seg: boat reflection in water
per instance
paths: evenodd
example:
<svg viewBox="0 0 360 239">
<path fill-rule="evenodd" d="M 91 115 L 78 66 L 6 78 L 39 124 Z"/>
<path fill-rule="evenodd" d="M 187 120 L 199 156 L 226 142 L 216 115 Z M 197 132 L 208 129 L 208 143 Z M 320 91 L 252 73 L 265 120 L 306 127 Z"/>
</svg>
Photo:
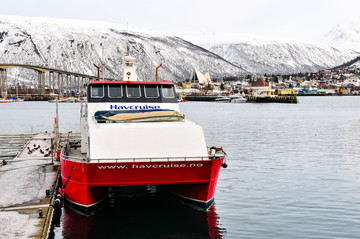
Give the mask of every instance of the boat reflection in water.
<svg viewBox="0 0 360 239">
<path fill-rule="evenodd" d="M 128 194 L 128 196 L 110 197 L 111 202 L 91 215 L 85 215 L 77 212 L 65 204 L 62 210 L 62 215 L 58 219 L 60 222 L 60 226 L 55 223 L 55 238 L 222 238 L 226 235 L 226 230 L 218 226 L 219 217 L 214 204 L 208 211 L 198 209 L 182 201 L 165 191 L 145 193 L 139 191 L 134 194 Z"/>
</svg>

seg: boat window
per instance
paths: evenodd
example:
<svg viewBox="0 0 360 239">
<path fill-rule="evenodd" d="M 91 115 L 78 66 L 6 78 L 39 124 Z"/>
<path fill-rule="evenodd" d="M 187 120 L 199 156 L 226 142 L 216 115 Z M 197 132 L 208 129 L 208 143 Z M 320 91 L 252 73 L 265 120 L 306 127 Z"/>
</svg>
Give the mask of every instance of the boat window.
<svg viewBox="0 0 360 239">
<path fill-rule="evenodd" d="M 140 90 L 140 86 L 128 86 L 130 85 L 126 86 L 127 93 L 127 97 L 130 98 L 140 98 L 141 96 Z"/>
<path fill-rule="evenodd" d="M 102 85 L 91 85 L 91 97 L 94 98 L 103 98 L 104 96 L 104 86 Z"/>
<path fill-rule="evenodd" d="M 174 98 L 174 91 L 172 86 L 168 87 L 169 86 L 162 86 L 162 93 L 164 98 Z"/>
<path fill-rule="evenodd" d="M 146 85 L 145 87 L 144 85 L 145 97 L 148 98 L 157 98 L 159 97 L 159 93 L 158 88 L 157 86 Z"/>
<path fill-rule="evenodd" d="M 108 93 L 110 98 L 121 98 L 123 97 L 122 86 L 113 85 L 109 85 L 108 88 Z"/>
</svg>

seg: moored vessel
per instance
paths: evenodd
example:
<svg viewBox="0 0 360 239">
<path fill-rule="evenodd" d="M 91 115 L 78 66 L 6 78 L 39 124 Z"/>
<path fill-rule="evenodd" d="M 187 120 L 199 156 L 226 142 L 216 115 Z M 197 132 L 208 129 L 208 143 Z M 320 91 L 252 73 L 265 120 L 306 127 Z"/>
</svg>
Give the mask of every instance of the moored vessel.
<svg viewBox="0 0 360 239">
<path fill-rule="evenodd" d="M 234 103 L 246 103 L 247 101 L 247 100 L 244 96 L 240 95 L 236 95 L 231 97 L 231 101 L 229 102 Z"/>
<path fill-rule="evenodd" d="M 180 111 L 173 83 L 165 81 L 139 81 L 136 75 L 134 62 L 136 58 L 126 55 L 125 60 L 124 78 L 120 81 L 101 81 L 100 78 L 89 83 L 87 90 L 87 102 L 82 103 L 81 120 L 81 145 L 73 144 L 69 141 L 62 150 L 61 157 L 61 175 L 65 200 L 87 211 L 91 209 L 107 198 L 109 186 L 166 185 L 169 190 L 175 194 L 205 207 L 209 207 L 214 198 L 215 190 L 221 166 L 225 167 L 225 153 L 221 148 L 207 147 L 203 131 L 200 126 L 186 119 Z"/>
<path fill-rule="evenodd" d="M 228 96 L 225 96 L 222 95 L 218 96 L 215 100 L 215 102 L 226 103 L 230 102 L 231 100 L 232 99 Z"/>
<path fill-rule="evenodd" d="M 0 98 L 0 103 L 11 103 L 14 102 L 10 99 L 4 98 Z"/>
</svg>

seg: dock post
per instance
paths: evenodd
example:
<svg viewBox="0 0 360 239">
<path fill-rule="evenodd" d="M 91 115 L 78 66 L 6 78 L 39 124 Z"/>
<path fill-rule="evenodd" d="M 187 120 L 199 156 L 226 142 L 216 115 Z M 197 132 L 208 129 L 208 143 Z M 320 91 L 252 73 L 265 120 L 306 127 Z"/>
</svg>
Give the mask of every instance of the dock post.
<svg viewBox="0 0 360 239">
<path fill-rule="evenodd" d="M 53 161 L 54 157 L 54 153 L 53 155 L 54 151 L 54 139 L 52 136 L 51 141 L 51 159 L 52 159 L 51 163 L 53 166 L 54 163 Z"/>
</svg>

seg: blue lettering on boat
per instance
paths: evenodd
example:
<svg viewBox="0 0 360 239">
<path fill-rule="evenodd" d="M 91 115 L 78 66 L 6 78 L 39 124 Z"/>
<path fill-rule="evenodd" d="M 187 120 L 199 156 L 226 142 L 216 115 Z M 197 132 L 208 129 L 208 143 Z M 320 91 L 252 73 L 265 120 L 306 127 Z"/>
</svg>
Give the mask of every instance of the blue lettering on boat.
<svg viewBox="0 0 360 239">
<path fill-rule="evenodd" d="M 136 109 L 143 110 L 147 110 L 160 109 L 160 106 L 156 105 L 155 106 L 149 105 L 133 106 L 134 105 L 130 106 L 116 105 L 110 105 L 110 109 L 113 110 L 113 109 L 116 110 L 138 110 Z"/>
</svg>

